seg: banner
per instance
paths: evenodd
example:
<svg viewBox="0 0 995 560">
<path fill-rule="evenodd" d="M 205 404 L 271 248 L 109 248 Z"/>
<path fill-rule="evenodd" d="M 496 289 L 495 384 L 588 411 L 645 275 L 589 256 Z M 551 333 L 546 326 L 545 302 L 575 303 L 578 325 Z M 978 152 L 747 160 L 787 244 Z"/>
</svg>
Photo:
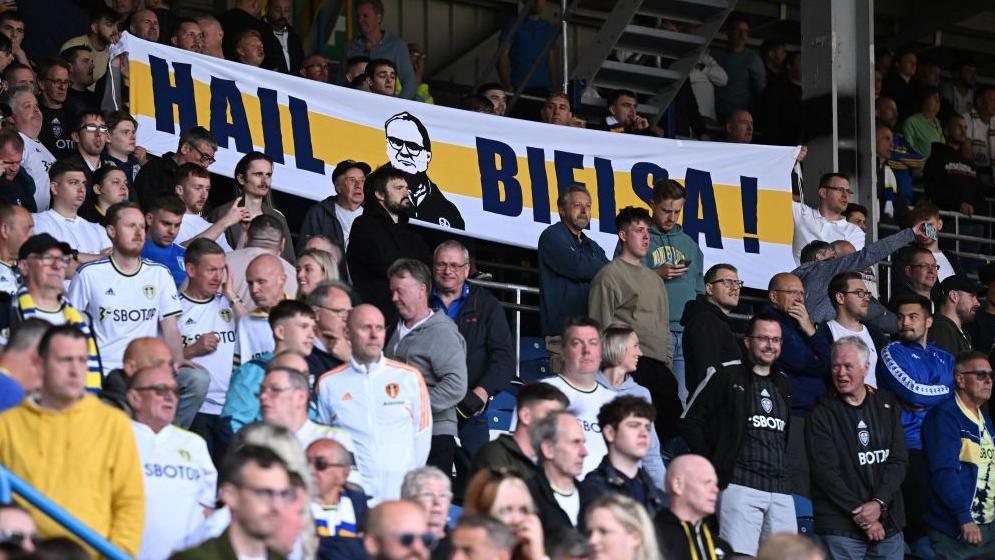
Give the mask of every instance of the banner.
<svg viewBox="0 0 995 560">
<path fill-rule="evenodd" d="M 618 210 L 629 205 L 648 207 L 654 181 L 670 177 L 683 183 L 689 192 L 683 219 L 684 230 L 702 247 L 706 268 L 721 261 L 735 265 L 746 285 L 765 289 L 772 273 L 793 269 L 790 176 L 797 148 L 671 140 L 587 130 L 494 116 L 381 96 L 285 75 L 144 41 L 125 33 L 123 49 L 129 53 L 130 108 L 138 123 L 138 144 L 157 155 L 176 150 L 180 132 L 199 124 L 212 132 L 220 146 L 210 171 L 231 177 L 237 160 L 252 150 L 262 151 L 274 160 L 273 188 L 318 201 L 334 193 L 330 173 L 339 160 L 362 160 L 374 167 L 388 163 L 409 174 L 418 202 L 416 224 L 439 229 L 454 229 L 476 238 L 535 249 L 540 232 L 558 220 L 556 201 L 559 190 L 577 183 L 585 185 L 594 199 L 589 235 L 612 255 L 617 239 L 614 219 Z"/>
</svg>

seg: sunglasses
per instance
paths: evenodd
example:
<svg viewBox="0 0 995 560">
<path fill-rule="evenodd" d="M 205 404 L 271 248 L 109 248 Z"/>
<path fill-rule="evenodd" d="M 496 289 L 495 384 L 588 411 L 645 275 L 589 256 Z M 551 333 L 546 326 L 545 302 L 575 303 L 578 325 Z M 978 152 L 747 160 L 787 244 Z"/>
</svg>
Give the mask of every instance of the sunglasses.
<svg viewBox="0 0 995 560">
<path fill-rule="evenodd" d="M 429 533 L 418 533 L 404 532 L 385 535 L 394 539 L 400 544 L 406 548 L 409 548 L 413 546 L 417 540 L 420 540 L 423 546 L 428 549 L 432 549 L 436 542 L 436 537 Z"/>
<path fill-rule="evenodd" d="M 976 376 L 979 381 L 983 381 L 987 379 L 995 379 L 995 373 L 990 370 L 973 370 L 969 371 L 962 371 L 956 373 L 967 375 L 972 375 Z"/>
<path fill-rule="evenodd" d="M 0 531 L 0 550 L 23 550 L 27 542 L 36 542 L 38 537 L 35 533 L 27 533 L 20 531 Z"/>
<path fill-rule="evenodd" d="M 149 391 L 153 392 L 158 396 L 163 397 L 171 393 L 174 397 L 179 397 L 181 390 L 179 386 L 173 385 L 166 385 L 160 384 L 160 385 L 137 387 L 132 388 L 132 390 L 139 391 Z"/>
<path fill-rule="evenodd" d="M 323 457 L 309 458 L 308 459 L 308 464 L 318 471 L 321 472 L 333 467 L 348 467 L 352 465 L 345 463 L 329 462 Z"/>
</svg>

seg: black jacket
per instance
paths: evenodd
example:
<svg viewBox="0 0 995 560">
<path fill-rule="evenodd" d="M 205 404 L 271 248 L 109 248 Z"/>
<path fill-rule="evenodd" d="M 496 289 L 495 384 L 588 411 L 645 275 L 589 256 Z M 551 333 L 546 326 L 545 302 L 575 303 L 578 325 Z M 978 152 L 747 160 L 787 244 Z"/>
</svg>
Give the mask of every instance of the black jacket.
<svg viewBox="0 0 995 560">
<path fill-rule="evenodd" d="M 654 521 L 659 547 L 663 558 L 670 560 L 715 560 L 720 557 L 731 558 L 733 553 L 732 548 L 723 540 L 719 536 L 718 531 L 714 530 L 714 524 L 708 519 L 696 524 L 681 521 L 668 509 L 663 509 L 655 516 Z M 707 544 L 710 540 L 712 544 L 711 549 L 707 551 Z M 695 546 L 695 556 L 691 552 L 691 546 Z M 694 536 L 694 542 L 688 535 L 688 531 Z M 716 550 L 721 551 L 722 556 L 715 554 Z"/>
<path fill-rule="evenodd" d="M 680 323 L 685 328 L 682 340 L 682 346 L 685 362 L 685 377 L 688 393 L 692 394 L 705 377 L 707 369 L 723 363 L 742 359 L 742 348 L 740 343 L 732 329 L 729 317 L 716 305 L 708 301 L 704 295 L 699 294 L 696 299 L 686 303 Z"/>
<path fill-rule="evenodd" d="M 750 388 L 755 375 L 750 364 L 739 362 L 726 365 L 719 365 L 714 372 L 703 381 L 699 391 L 690 400 L 680 422 L 681 433 L 685 438 L 691 452 L 708 458 L 716 469 L 720 488 L 725 488 L 729 483 L 735 462 L 741 451 L 747 427 L 747 422 L 752 406 L 750 399 L 754 394 Z M 790 407 L 792 403 L 788 376 L 775 365 L 771 368 L 770 379 Z M 790 416 L 784 431 L 785 445 L 790 431 Z"/>
<path fill-rule="evenodd" d="M 147 210 L 156 197 L 166 194 L 175 193 L 175 178 L 179 167 L 174 159 L 175 152 L 166 152 L 161 157 L 152 159 L 141 168 L 134 180 L 134 189 L 137 194 L 139 203 L 143 211 Z"/>
<path fill-rule="evenodd" d="M 562 510 L 556 501 L 551 486 L 541 467 L 532 479 L 527 483 L 535 505 L 537 515 L 542 521 L 543 529 L 548 549 L 550 538 L 562 530 L 575 528 L 583 534 L 585 525 L 585 515 L 588 505 L 594 500 L 580 482 L 575 484 L 575 491 L 579 493 L 580 504 L 576 528 L 571 522 L 566 512 Z"/>
<path fill-rule="evenodd" d="M 221 14 L 217 18 L 222 27 L 224 33 L 222 43 L 222 49 L 226 59 L 238 62 L 238 57 L 235 51 L 239 37 L 244 32 L 251 29 L 257 31 L 262 38 L 264 49 L 264 59 L 260 65 L 261 69 L 276 70 L 279 66 L 279 59 L 283 58 L 282 51 L 274 51 L 272 44 L 267 40 L 267 36 L 273 36 L 269 24 L 241 9 L 236 7 Z"/>
<path fill-rule="evenodd" d="M 514 343 L 505 313 L 499 301 L 486 289 L 478 286 L 470 285 L 468 296 L 459 311 L 456 322 L 459 331 L 466 341 L 467 370 L 468 374 L 467 394 L 456 410 L 463 418 L 465 413 L 473 414 L 483 409 L 485 405 L 471 390 L 479 385 L 492 397 L 508 386 L 515 373 L 515 360 Z"/>
<path fill-rule="evenodd" d="M 538 472 L 538 467 L 529 457 L 525 455 L 511 434 L 501 434 L 494 440 L 487 443 L 480 448 L 474 456 L 472 462 L 472 469 L 474 473 L 482 469 L 508 469 L 527 482 L 532 479 Z"/>
<path fill-rule="evenodd" d="M 304 55 L 302 40 L 298 32 L 290 25 L 287 26 L 287 52 L 289 56 L 290 64 L 288 68 L 287 59 L 284 55 L 282 46 L 279 40 L 273 32 L 272 27 L 268 21 L 264 19 L 264 23 L 270 28 L 268 33 L 263 35 L 264 48 L 267 56 L 271 51 L 275 53 L 274 60 L 277 63 L 276 70 L 282 73 L 288 73 L 294 76 L 299 76 L 299 72 L 301 68 Z"/>
<path fill-rule="evenodd" d="M 346 244 L 342 227 L 335 213 L 337 195 L 332 195 L 309 208 L 305 215 L 299 231 L 297 246 L 298 253 L 302 251 L 310 238 L 318 235 L 322 235 L 327 237 L 340 248 L 344 251 Z M 339 264 L 340 278 L 344 279 L 348 278 L 346 258 L 342 260 Z"/>
<path fill-rule="evenodd" d="M 607 454 L 597 468 L 587 474 L 582 483 L 589 496 L 593 500 L 608 492 L 624 495 L 631 498 L 636 498 L 627 492 L 624 479 L 611 463 Z M 647 494 L 645 501 L 640 501 L 651 518 L 657 515 L 665 506 L 665 494 L 653 483 L 645 469 L 641 468 L 637 471 L 636 477 L 646 490 Z"/>
<path fill-rule="evenodd" d="M 387 328 L 391 329 L 397 319 L 396 309 L 391 301 L 388 279 L 386 273 L 391 264 L 399 258 L 413 258 L 431 266 L 431 255 L 427 246 L 415 228 L 409 225 L 407 216 L 401 214 L 396 224 L 382 205 L 370 196 L 362 214 L 354 221 L 350 234 L 350 242 L 347 251 L 347 260 L 353 285 L 365 302 L 377 306 L 385 316 Z"/>
<path fill-rule="evenodd" d="M 982 212 L 984 207 L 984 186 L 978 178 L 974 164 L 957 150 L 944 143 L 936 142 L 932 144 L 930 156 L 925 164 L 923 172 L 926 195 L 942 210 L 959 212 L 961 203 L 969 203 L 974 207 L 976 212 Z"/>
<path fill-rule="evenodd" d="M 865 539 L 864 533 L 853 521 L 851 512 L 862 504 L 876 498 L 885 502 L 887 508 L 882 511 L 881 521 L 889 537 L 906 526 L 901 485 L 907 471 L 908 459 L 900 405 L 891 394 L 867 387 L 868 392 L 864 402 L 858 408 L 847 404 L 834 392 L 822 396 L 808 416 L 805 426 L 805 441 L 810 464 L 819 466 L 811 470 L 812 494 L 816 533 Z"/>
<path fill-rule="evenodd" d="M 893 256 L 890 276 L 889 293 L 889 301 L 894 301 L 895 297 L 900 295 L 913 293 L 905 269 L 911 258 L 914 248 L 918 245 L 911 245 L 900 250 Z M 941 249 L 942 254 L 947 258 L 955 273 L 959 275 L 964 273 L 959 257 L 951 252 Z"/>
<path fill-rule="evenodd" d="M 949 318 L 937 312 L 933 316 L 933 323 L 928 332 L 927 339 L 932 342 L 940 349 L 945 351 L 956 357 L 963 352 L 972 350 L 974 346 L 966 331 L 960 328 Z"/>
<path fill-rule="evenodd" d="M 22 167 L 12 181 L 6 179 L 4 175 L 0 173 L 0 204 L 24 207 L 28 212 L 35 213 L 39 211 L 34 196 L 36 191 L 36 187 L 32 178 L 24 168 Z M 48 185 L 44 185 L 43 188 L 48 188 Z"/>
</svg>

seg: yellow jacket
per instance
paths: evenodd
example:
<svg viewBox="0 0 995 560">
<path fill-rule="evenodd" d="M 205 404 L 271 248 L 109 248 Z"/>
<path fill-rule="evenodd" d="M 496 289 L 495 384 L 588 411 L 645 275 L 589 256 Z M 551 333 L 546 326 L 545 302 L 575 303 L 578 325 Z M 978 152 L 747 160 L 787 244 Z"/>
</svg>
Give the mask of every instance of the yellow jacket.
<svg viewBox="0 0 995 560">
<path fill-rule="evenodd" d="M 21 405 L 0 415 L 0 462 L 16 474 L 97 532 L 134 557 L 139 551 L 144 520 L 144 492 L 140 460 L 130 421 L 124 413 L 102 403 L 93 394 L 87 394 L 67 410 L 57 411 L 41 408 L 30 398 L 24 400 Z M 67 531 L 43 514 L 31 509 L 42 537 L 71 536 Z"/>
</svg>

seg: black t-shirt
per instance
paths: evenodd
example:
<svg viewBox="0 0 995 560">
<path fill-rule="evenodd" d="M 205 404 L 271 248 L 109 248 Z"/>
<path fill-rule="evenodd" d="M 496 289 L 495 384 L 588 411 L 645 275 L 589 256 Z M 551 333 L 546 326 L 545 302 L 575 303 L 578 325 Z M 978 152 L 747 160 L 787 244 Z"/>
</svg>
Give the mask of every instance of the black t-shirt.
<svg viewBox="0 0 995 560">
<path fill-rule="evenodd" d="M 64 105 L 58 109 L 54 109 L 39 105 L 43 118 L 42 126 L 39 136 L 39 140 L 58 159 L 62 159 L 76 152 L 76 144 L 71 137 L 73 121 Z"/>
<path fill-rule="evenodd" d="M 741 451 L 734 465 L 731 483 L 767 492 L 788 493 L 788 483 L 785 471 L 786 457 L 786 443 L 785 432 L 790 411 L 785 400 L 769 377 L 754 375 L 749 390 L 753 392 L 751 412 L 746 419 L 747 426 Z"/>
</svg>

